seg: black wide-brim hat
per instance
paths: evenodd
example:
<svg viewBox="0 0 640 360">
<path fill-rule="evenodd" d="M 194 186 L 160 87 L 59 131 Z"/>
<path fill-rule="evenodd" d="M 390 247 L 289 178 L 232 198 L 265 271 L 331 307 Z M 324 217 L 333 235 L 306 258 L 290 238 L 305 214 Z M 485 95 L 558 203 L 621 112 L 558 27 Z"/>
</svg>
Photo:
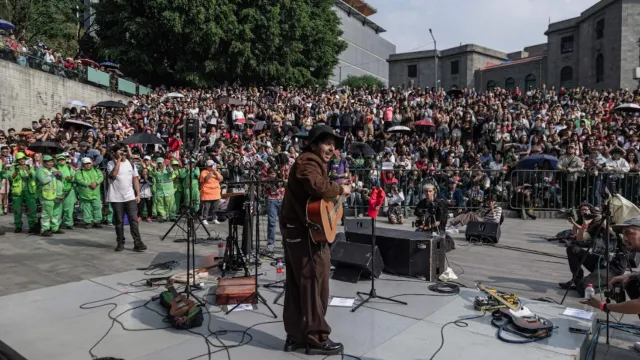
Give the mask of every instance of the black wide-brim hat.
<svg viewBox="0 0 640 360">
<path fill-rule="evenodd" d="M 315 143 L 322 135 L 329 134 L 333 137 L 336 145 L 336 149 L 342 149 L 344 142 L 344 138 L 336 135 L 333 128 L 327 125 L 317 125 L 310 130 L 306 139 L 307 143 L 303 150 L 308 151 L 311 149 L 311 144 Z"/>
</svg>

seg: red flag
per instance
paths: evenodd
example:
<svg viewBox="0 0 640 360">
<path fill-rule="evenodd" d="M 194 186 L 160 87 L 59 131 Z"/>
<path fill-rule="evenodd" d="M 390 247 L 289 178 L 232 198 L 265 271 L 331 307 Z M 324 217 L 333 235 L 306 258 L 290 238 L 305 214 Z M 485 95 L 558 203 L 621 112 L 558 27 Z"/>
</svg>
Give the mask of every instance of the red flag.
<svg viewBox="0 0 640 360">
<path fill-rule="evenodd" d="M 386 195 L 384 191 L 381 187 L 374 187 L 371 192 L 368 208 L 368 216 L 372 218 L 376 218 L 378 214 L 380 208 L 384 202 Z"/>
</svg>

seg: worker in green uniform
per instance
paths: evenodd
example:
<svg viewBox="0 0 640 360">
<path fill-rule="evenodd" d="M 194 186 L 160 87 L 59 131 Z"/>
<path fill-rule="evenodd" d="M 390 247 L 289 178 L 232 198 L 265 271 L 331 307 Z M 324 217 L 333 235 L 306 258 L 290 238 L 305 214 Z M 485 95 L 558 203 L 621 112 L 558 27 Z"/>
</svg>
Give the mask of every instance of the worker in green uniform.
<svg viewBox="0 0 640 360">
<path fill-rule="evenodd" d="M 61 204 L 60 199 L 63 193 L 62 188 L 62 183 L 55 178 L 61 174 L 54 166 L 55 160 L 49 155 L 44 155 L 43 160 L 44 166 L 39 167 L 36 173 L 36 179 L 39 187 L 40 197 L 40 202 L 42 207 L 41 218 L 41 235 L 47 237 L 51 237 L 53 233 L 61 234 L 65 233 L 59 227 L 59 214 L 55 214 L 61 210 Z"/>
<path fill-rule="evenodd" d="M 171 164 L 173 172 L 174 198 L 174 205 L 171 214 L 171 218 L 176 219 L 179 213 L 180 213 L 182 200 L 183 196 L 183 182 L 180 176 L 180 171 L 182 170 L 180 164 L 179 160 L 172 160 Z"/>
<path fill-rule="evenodd" d="M 90 158 L 86 157 L 81 159 L 81 169 L 75 173 L 75 181 L 77 185 L 77 189 L 86 229 L 90 229 L 91 227 L 102 228 L 101 222 L 102 220 L 102 203 L 101 199 L 100 188 L 104 178 L 102 172 L 94 167 Z"/>
<path fill-rule="evenodd" d="M 159 222 L 164 222 L 170 219 L 171 215 L 171 211 L 174 205 L 173 173 L 169 168 L 164 165 L 164 158 L 156 158 L 156 169 L 152 172 L 156 185 L 156 191 L 154 195 L 157 199 L 157 209 L 159 220 Z"/>
<path fill-rule="evenodd" d="M 9 181 L 11 185 L 12 201 L 12 206 L 14 217 L 15 233 L 21 233 L 23 225 L 23 204 L 26 209 L 26 213 L 29 227 L 28 234 L 37 234 L 37 206 L 36 202 L 37 196 L 37 187 L 35 177 L 35 169 L 30 165 L 26 164 L 27 156 L 21 152 L 15 156 L 15 163 L 11 166 L 5 169 L 4 175 Z"/>
<path fill-rule="evenodd" d="M 184 193 L 185 197 L 185 202 L 186 206 L 193 206 L 193 209 L 197 212 L 199 211 L 200 201 L 199 180 L 200 174 L 200 170 L 196 167 L 196 163 L 195 159 L 190 159 L 188 162 L 187 167 L 180 170 L 180 177 L 183 184 Z M 191 181 L 188 179 L 191 172 Z M 191 193 L 193 193 L 193 199 L 192 201 Z"/>
<path fill-rule="evenodd" d="M 73 230 L 74 222 L 74 211 L 77 200 L 76 193 L 74 187 L 75 175 L 75 171 L 67 162 L 69 156 L 65 153 L 56 156 L 57 164 L 56 168 L 61 174 L 56 178 L 63 183 L 63 201 L 61 205 L 61 228 Z"/>
</svg>

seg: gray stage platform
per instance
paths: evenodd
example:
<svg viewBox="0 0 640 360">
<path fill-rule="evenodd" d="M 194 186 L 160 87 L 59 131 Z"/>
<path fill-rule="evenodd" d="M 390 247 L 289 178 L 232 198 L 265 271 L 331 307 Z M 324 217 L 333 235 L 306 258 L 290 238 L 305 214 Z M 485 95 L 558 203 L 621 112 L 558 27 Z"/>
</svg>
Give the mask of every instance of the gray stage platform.
<svg viewBox="0 0 640 360">
<path fill-rule="evenodd" d="M 114 316 L 126 312 L 118 318 L 130 329 L 153 329 L 167 327 L 160 316 L 143 307 L 127 311 L 143 304 L 159 291 L 133 287 L 128 284 L 145 277 L 141 271 L 132 271 L 0 297 L 0 339 L 30 360 L 90 360 L 88 351 L 108 330 L 112 322 L 107 315 L 115 304 L 88 310 L 78 309 L 82 303 L 115 297 L 95 304 L 115 303 L 118 307 L 111 312 Z M 427 290 L 429 283 L 383 275 L 377 286 L 380 295 L 427 294 L 432 296 L 411 295 L 399 297 L 410 304 L 405 306 L 379 301 L 372 302 L 354 313 L 348 308 L 330 307 L 326 318 L 333 329 L 332 338 L 345 344 L 345 353 L 356 356 L 363 360 L 398 359 L 408 360 L 429 359 L 440 345 L 440 328 L 447 322 L 479 314 L 472 308 L 472 301 L 479 292 L 466 288 L 457 296 L 444 296 Z M 490 315 L 469 322 L 466 328 L 449 325 L 444 329 L 445 344 L 435 359 L 490 359 L 494 360 L 533 359 L 579 359 L 584 353 L 586 336 L 568 333 L 569 325 L 593 326 L 593 322 L 562 316 L 564 307 L 545 303 L 524 301 L 532 310 L 550 320 L 558 326 L 552 337 L 533 344 L 515 345 L 502 342 L 495 337 L 496 329 L 490 325 Z M 201 355 L 200 359 L 207 359 L 207 347 L 202 336 L 183 331 L 168 329 L 126 332 L 117 323 L 111 332 L 93 351 L 99 357 L 114 357 L 129 360 L 184 360 Z M 281 351 L 285 336 L 282 323 L 272 323 L 257 326 L 248 332 L 254 338 L 249 344 L 230 350 L 230 359 L 322 359 L 299 352 L 287 354 Z M 242 330 L 254 324 L 281 320 L 282 306 L 271 304 L 277 294 L 276 290 L 260 289 L 279 317 L 274 320 L 262 304 L 257 310 L 234 312 L 227 316 L 211 305 L 210 330 Z M 369 291 L 369 281 L 362 281 L 356 285 L 332 280 L 331 295 L 342 297 L 354 297 L 356 291 Z M 228 345 L 238 344 L 241 335 L 232 333 L 219 336 Z M 262 285 L 275 279 L 275 271 L 269 267 L 266 275 L 259 278 Z M 209 315 L 205 315 L 205 325 L 193 331 L 206 335 Z M 212 355 L 210 359 L 228 359 L 227 353 L 223 351 Z M 158 303 L 150 303 L 149 308 L 160 309 Z M 213 301 L 213 296 L 207 296 L 208 301 Z"/>
</svg>

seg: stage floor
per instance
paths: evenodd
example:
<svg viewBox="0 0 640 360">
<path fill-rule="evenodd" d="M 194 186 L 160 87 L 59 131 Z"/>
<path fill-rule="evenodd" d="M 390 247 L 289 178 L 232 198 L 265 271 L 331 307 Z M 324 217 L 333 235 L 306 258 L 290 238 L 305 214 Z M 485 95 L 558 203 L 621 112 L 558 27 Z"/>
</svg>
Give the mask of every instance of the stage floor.
<svg viewBox="0 0 640 360">
<path fill-rule="evenodd" d="M 275 320 L 263 304 L 259 304 L 256 310 L 237 311 L 225 316 L 217 306 L 208 305 L 211 315 L 206 314 L 203 326 L 190 332 L 168 329 L 161 316 L 142 306 L 161 290 L 130 286 L 136 281 L 148 277 L 137 270 L 0 297 L 0 308 L 4 310 L 0 320 L 0 339 L 29 360 L 90 360 L 89 350 L 108 330 L 112 323 L 108 316 L 109 311 L 121 321 L 129 329 L 149 331 L 124 331 L 118 323 L 93 351 L 97 357 L 111 357 L 129 360 L 140 359 L 158 360 L 215 359 L 270 359 L 323 358 L 316 356 L 307 356 L 302 351 L 287 354 L 282 351 L 285 335 L 281 321 L 282 305 L 272 303 L 280 290 L 261 288 L 261 292 L 278 316 Z M 430 359 L 441 343 L 440 332 L 444 323 L 480 314 L 473 309 L 472 302 L 478 291 L 464 288 L 457 296 L 446 296 L 428 291 L 428 282 L 383 275 L 376 287 L 380 296 L 395 296 L 408 302 L 407 306 L 377 300 L 352 313 L 349 308 L 329 307 L 327 318 L 333 330 L 331 339 L 345 343 L 345 353 L 366 360 L 405 360 Z M 490 359 L 494 360 L 533 359 L 578 359 L 585 354 L 587 336 L 569 333 L 568 326 L 591 327 L 594 322 L 560 315 L 566 307 L 551 304 L 524 300 L 530 309 L 557 325 L 551 338 L 525 345 L 508 344 L 496 339 L 496 330 L 490 323 L 491 315 L 468 321 L 468 327 L 447 326 L 444 330 L 445 344 L 434 359 Z M 218 330 L 243 330 L 252 325 L 274 321 L 278 322 L 258 325 L 247 331 L 253 339 L 248 344 L 210 355 L 203 336 Z M 369 291 L 369 280 L 353 284 L 331 280 L 331 296 L 354 298 L 356 291 Z M 259 277 L 261 285 L 275 280 L 275 269 L 265 262 L 262 269 L 267 274 Z M 239 344 L 242 334 L 230 332 L 217 337 L 228 345 Z M 212 279 L 208 289 L 197 293 L 212 303 L 216 283 Z M 79 309 L 81 304 L 95 301 L 106 306 L 87 310 Z M 157 301 L 147 304 L 150 309 L 162 310 Z M 220 344 L 212 335 L 212 344 Z"/>
</svg>

